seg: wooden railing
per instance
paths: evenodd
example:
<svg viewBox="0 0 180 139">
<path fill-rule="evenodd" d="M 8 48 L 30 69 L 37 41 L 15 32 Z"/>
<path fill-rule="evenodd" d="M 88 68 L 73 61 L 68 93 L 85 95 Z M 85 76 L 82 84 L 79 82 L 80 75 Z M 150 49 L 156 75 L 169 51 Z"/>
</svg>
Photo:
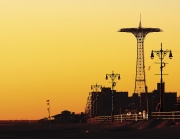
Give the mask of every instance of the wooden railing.
<svg viewBox="0 0 180 139">
<path fill-rule="evenodd" d="M 38 120 L 0 120 L 0 125 L 7 124 L 11 125 L 18 124 L 33 124 L 38 123 Z"/>
<path fill-rule="evenodd" d="M 93 119 L 97 122 L 111 122 L 113 120 L 114 122 L 119 121 L 119 122 L 128 121 L 135 121 L 144 120 L 148 120 L 148 114 L 143 114 L 144 113 L 140 114 L 126 114 L 114 115 L 112 119 L 112 116 L 98 116 Z M 151 115 L 152 118 L 161 119 L 168 120 L 179 121 L 180 119 L 180 111 L 173 111 L 171 112 L 152 112 Z"/>
<path fill-rule="evenodd" d="M 171 112 L 152 112 L 151 117 L 158 119 L 174 120 L 180 120 L 180 111 L 173 111 Z"/>
<path fill-rule="evenodd" d="M 114 115 L 113 117 L 111 116 L 99 116 L 95 117 L 95 120 L 98 122 L 111 122 L 113 120 L 115 122 L 131 121 L 148 120 L 146 119 L 148 119 L 148 115 L 146 114 L 123 114 L 119 115 Z"/>
</svg>

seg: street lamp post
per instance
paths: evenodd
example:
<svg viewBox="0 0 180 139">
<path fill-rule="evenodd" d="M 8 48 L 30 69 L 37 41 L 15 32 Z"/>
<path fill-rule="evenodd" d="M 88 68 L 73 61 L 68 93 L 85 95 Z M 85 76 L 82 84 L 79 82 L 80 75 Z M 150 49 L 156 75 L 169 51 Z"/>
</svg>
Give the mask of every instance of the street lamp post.
<svg viewBox="0 0 180 139">
<path fill-rule="evenodd" d="M 114 71 L 112 71 L 112 74 L 106 74 L 106 78 L 104 79 L 108 80 L 108 77 L 110 77 L 112 81 L 111 84 L 112 82 L 112 109 L 111 113 L 112 121 L 113 123 L 114 117 L 113 118 L 114 113 L 114 101 L 113 92 L 115 85 L 116 87 L 116 82 L 113 81 L 116 79 L 117 76 L 119 81 L 120 79 L 120 74 L 114 74 Z"/>
<path fill-rule="evenodd" d="M 98 93 L 97 95 L 98 89 L 102 89 L 102 85 L 97 85 L 97 82 L 96 85 L 91 85 L 91 89 L 94 91 L 95 89 L 96 93 L 96 101 L 95 99 L 96 107 L 96 114 L 94 114 L 94 99 L 93 102 L 93 117 L 96 116 L 97 116 L 97 101 Z"/>
<path fill-rule="evenodd" d="M 159 57 L 160 61 L 160 112 L 163 112 L 163 98 L 164 94 L 163 96 L 164 93 L 162 89 L 162 85 L 163 81 L 162 77 L 163 73 L 162 75 L 163 66 L 164 67 L 166 63 L 163 62 L 164 57 L 168 54 L 166 53 L 169 53 L 169 58 L 172 59 L 173 55 L 172 57 L 172 53 L 171 50 L 163 50 L 162 47 L 162 42 L 161 45 L 161 49 L 156 51 L 153 51 L 152 49 L 151 56 L 150 56 L 152 60 L 154 57 L 154 53 L 157 53 L 155 54 Z"/>
</svg>

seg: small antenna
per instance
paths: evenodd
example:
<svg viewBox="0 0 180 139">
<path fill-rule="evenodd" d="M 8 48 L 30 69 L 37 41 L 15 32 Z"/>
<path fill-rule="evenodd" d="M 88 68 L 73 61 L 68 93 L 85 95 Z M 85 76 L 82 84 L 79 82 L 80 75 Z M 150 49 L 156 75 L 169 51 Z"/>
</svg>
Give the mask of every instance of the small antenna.
<svg viewBox="0 0 180 139">
<path fill-rule="evenodd" d="M 141 28 L 141 14 L 140 12 L 140 17 L 139 28 Z"/>
</svg>

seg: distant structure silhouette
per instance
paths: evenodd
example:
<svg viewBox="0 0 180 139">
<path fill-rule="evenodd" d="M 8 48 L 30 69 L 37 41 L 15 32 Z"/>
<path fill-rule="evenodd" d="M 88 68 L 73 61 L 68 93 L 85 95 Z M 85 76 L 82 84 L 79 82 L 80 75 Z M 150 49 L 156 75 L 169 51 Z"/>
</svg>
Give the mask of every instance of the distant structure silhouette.
<svg viewBox="0 0 180 139">
<path fill-rule="evenodd" d="M 148 116 L 150 119 L 152 111 L 153 112 L 158 112 L 160 99 L 160 94 L 159 96 L 161 89 L 164 93 L 164 97 L 163 106 L 164 111 L 167 112 L 176 111 L 180 109 L 180 100 L 178 104 L 177 101 L 177 92 L 171 92 L 165 91 L 165 82 L 163 82 L 161 86 L 161 83 L 157 83 L 157 87 L 151 92 L 146 93 L 144 92 L 139 94 L 135 93 L 131 96 L 128 95 L 130 94 L 126 91 L 119 91 L 115 90 L 110 87 L 105 87 L 104 85 L 101 89 L 101 92 L 98 91 L 97 107 L 93 107 L 97 105 L 96 104 L 92 102 L 94 101 L 97 93 L 96 91 L 93 91 L 89 93 L 88 102 L 87 106 L 85 110 L 85 114 L 87 115 L 87 119 L 91 119 L 89 118 L 95 119 L 99 116 L 112 116 L 112 92 L 114 97 L 113 100 L 114 104 L 113 105 L 113 117 L 116 117 L 117 115 L 130 113 L 132 114 L 136 114 L 140 112 L 142 112 L 148 108 Z M 148 96 L 148 106 L 146 99 Z M 94 116 L 94 115 L 97 111 L 97 115 Z M 108 119 L 110 120 L 114 120 L 114 118 L 112 119 Z M 141 107 L 141 110 L 138 108 Z"/>
<path fill-rule="evenodd" d="M 51 117 L 55 118 L 54 119 L 54 122 L 59 124 L 72 123 L 85 123 L 87 119 L 86 118 L 87 116 L 82 112 L 79 114 L 75 114 L 75 112 L 71 112 L 67 110 L 62 111 L 60 114 L 57 114 Z M 43 119 L 40 120 L 43 122 Z"/>
<path fill-rule="evenodd" d="M 93 99 L 92 103 L 93 103 L 93 117 L 97 116 L 97 111 L 98 113 L 97 109 L 98 105 L 97 106 L 98 96 L 98 89 L 102 89 L 102 85 L 98 85 L 96 82 L 96 85 L 91 85 L 91 90 L 95 91 L 97 93 L 94 95 L 92 95 Z M 95 113 L 94 109 L 96 109 L 96 111 Z M 95 107 L 96 104 L 96 108 Z"/>
<path fill-rule="evenodd" d="M 140 14 L 140 18 L 139 27 L 137 28 L 123 28 L 118 30 L 118 32 L 124 32 L 131 33 L 136 37 L 137 41 L 137 54 L 136 67 L 136 71 L 135 84 L 134 93 L 136 93 L 140 94 L 142 92 L 147 92 L 146 81 L 145 74 L 145 70 L 144 53 L 144 40 L 146 35 L 151 32 L 161 32 L 162 30 L 158 28 L 143 28 L 141 25 L 141 16 Z"/>
</svg>

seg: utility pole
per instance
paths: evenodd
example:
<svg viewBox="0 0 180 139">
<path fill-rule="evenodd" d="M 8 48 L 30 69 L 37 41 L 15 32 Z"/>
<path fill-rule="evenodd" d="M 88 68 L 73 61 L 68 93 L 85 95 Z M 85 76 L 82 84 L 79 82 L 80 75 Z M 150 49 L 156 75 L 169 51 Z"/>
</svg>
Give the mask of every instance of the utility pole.
<svg viewBox="0 0 180 139">
<path fill-rule="evenodd" d="M 47 104 L 48 106 L 49 104 L 49 108 L 47 108 L 49 116 L 48 119 L 49 117 L 49 121 L 50 119 L 50 100 L 46 100 Z"/>
<path fill-rule="evenodd" d="M 116 79 L 117 76 L 119 81 L 120 79 L 120 74 L 114 74 L 114 71 L 112 71 L 112 74 L 106 74 L 106 78 L 104 79 L 108 80 L 108 77 L 110 77 L 112 81 L 113 82 L 109 82 L 112 83 L 112 109 L 111 113 L 112 123 L 114 120 L 114 116 L 113 118 L 114 114 L 114 96 L 113 92 L 115 85 L 116 87 L 116 82 L 113 81 Z"/>
<path fill-rule="evenodd" d="M 98 92 L 97 94 L 98 90 L 98 89 L 102 89 L 102 85 L 97 85 L 97 82 L 96 85 L 91 85 L 91 89 L 93 90 L 93 93 L 95 89 L 96 95 L 96 100 L 95 98 L 96 108 L 96 114 L 94 114 L 94 109 L 95 111 L 94 107 L 95 109 L 94 104 L 94 99 L 93 101 L 93 118 L 95 116 L 96 118 L 98 109 L 97 106 L 97 102 Z M 94 94 L 93 97 L 94 98 Z"/>
<path fill-rule="evenodd" d="M 172 57 L 172 53 L 171 50 L 163 50 L 162 47 L 162 42 L 161 45 L 161 49 L 156 51 L 153 51 L 152 49 L 151 56 L 150 56 L 152 60 L 154 57 L 154 53 L 156 53 L 156 54 L 159 58 L 160 59 L 160 112 L 163 112 L 163 103 L 164 93 L 162 89 L 163 88 L 163 84 L 162 86 L 163 82 L 162 75 L 168 75 L 166 74 L 162 74 L 163 66 L 164 68 L 166 63 L 163 62 L 164 57 L 168 54 L 166 53 L 169 53 L 169 58 L 172 59 L 173 55 Z M 159 74 L 157 74 L 155 75 L 159 75 Z"/>
</svg>

